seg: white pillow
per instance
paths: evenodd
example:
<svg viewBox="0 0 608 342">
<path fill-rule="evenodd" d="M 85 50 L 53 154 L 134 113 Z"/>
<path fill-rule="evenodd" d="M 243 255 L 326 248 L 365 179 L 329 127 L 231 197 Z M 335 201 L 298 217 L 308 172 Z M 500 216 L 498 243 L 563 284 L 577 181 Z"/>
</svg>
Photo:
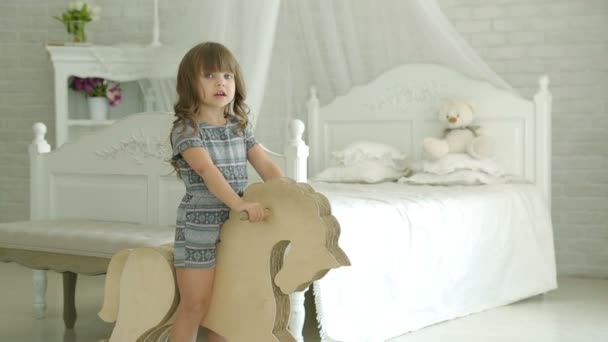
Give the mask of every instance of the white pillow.
<svg viewBox="0 0 608 342">
<path fill-rule="evenodd" d="M 504 174 L 502 167 L 492 159 L 487 159 L 479 160 L 474 158 L 467 154 L 461 153 L 448 154 L 437 160 L 422 160 L 412 164 L 411 167 L 414 172 L 425 172 L 440 175 L 444 175 L 455 171 L 462 170 L 480 171 L 493 176 L 500 176 Z"/>
<path fill-rule="evenodd" d="M 342 150 L 332 152 L 332 156 L 333 162 L 337 165 L 348 166 L 352 166 L 364 161 L 374 161 L 379 163 L 384 166 L 391 167 L 402 171 L 406 166 L 406 155 L 396 148 L 387 144 L 365 141 L 360 141 L 352 143 Z"/>
<path fill-rule="evenodd" d="M 316 175 L 313 179 L 315 181 L 330 182 L 353 183 L 377 183 L 387 181 L 395 181 L 404 174 L 403 172 L 395 169 L 393 167 L 381 165 L 380 163 L 371 161 L 363 161 L 353 165 L 343 165 L 328 167 Z"/>
<path fill-rule="evenodd" d="M 411 177 L 402 177 L 397 181 L 401 183 L 420 185 L 474 185 L 491 184 L 504 183 L 505 179 L 487 174 L 479 171 L 464 170 L 460 170 L 452 173 L 440 175 L 426 172 L 413 174 Z"/>
</svg>

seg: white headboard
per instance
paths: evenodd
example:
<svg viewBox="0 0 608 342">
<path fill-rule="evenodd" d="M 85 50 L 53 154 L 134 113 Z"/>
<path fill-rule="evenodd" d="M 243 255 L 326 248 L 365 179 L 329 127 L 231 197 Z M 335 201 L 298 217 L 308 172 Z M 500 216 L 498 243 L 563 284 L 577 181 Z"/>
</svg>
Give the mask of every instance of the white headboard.
<svg viewBox="0 0 608 342">
<path fill-rule="evenodd" d="M 506 90 L 499 89 L 488 83 L 471 79 L 442 66 L 427 64 L 407 64 L 385 73 L 368 84 L 354 88 L 348 93 L 335 99 L 325 107 L 320 107 L 313 87 L 308 105 L 308 144 L 310 148 L 309 173 L 314 175 L 328 165 L 332 151 L 339 150 L 351 142 L 364 140 L 391 144 L 416 159 L 422 156 L 422 139 L 427 136 L 441 136 L 443 129 L 437 119 L 437 110 L 446 99 L 461 99 L 472 103 L 476 111 L 476 121 L 496 142 L 496 159 L 512 174 L 522 176 L 538 185 L 550 201 L 551 169 L 551 95 L 548 89 L 548 78 L 544 75 L 540 80 L 540 90 L 533 101 L 524 99 Z"/>
<path fill-rule="evenodd" d="M 177 206 L 185 191 L 183 183 L 177 177 L 168 161 L 171 156 L 169 135 L 174 117 L 172 113 L 157 113 L 133 114 L 95 133 L 83 136 L 78 141 L 66 143 L 52 153 L 44 138 L 45 126 L 40 123 L 34 124 L 35 138 L 30 148 L 30 189 L 32 219 L 76 218 L 173 225 L 175 221 Z M 285 169 L 288 176 L 301 181 L 307 177 L 299 169 L 306 167 L 307 148 L 301 138 L 304 130 L 302 122 L 291 124 L 289 145 L 284 148 L 285 155 L 274 154 L 274 159 Z M 249 171 L 250 183 L 261 180 L 251 166 Z"/>
<path fill-rule="evenodd" d="M 174 116 L 169 113 L 143 113 L 131 115 L 95 133 L 84 136 L 74 142 L 69 142 L 53 152 L 40 154 L 31 151 L 31 186 L 32 216 L 39 219 L 80 218 L 155 224 L 174 224 L 177 204 L 184 193 L 184 188 L 167 161 L 171 155 L 171 149 L 168 138 Z"/>
</svg>

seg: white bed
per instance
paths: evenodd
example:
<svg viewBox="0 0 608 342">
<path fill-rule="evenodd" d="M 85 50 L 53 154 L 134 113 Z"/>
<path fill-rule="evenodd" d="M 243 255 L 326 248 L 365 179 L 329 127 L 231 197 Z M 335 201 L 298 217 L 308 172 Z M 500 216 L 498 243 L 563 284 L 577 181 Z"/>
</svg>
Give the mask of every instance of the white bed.
<svg viewBox="0 0 608 342">
<path fill-rule="evenodd" d="M 342 227 L 340 244 L 351 259 L 353 266 L 332 272 L 313 285 L 322 335 L 327 341 L 381 341 L 427 325 L 511 302 L 556 288 L 552 232 L 547 201 L 550 197 L 550 116 L 551 98 L 545 78 L 541 80 L 541 89 L 532 102 L 437 66 L 427 65 L 407 65 L 386 73 L 366 86 L 357 88 L 320 109 L 315 97 L 308 102 L 308 148 L 302 140 L 304 125 L 298 121 L 291 122 L 289 139 L 279 160 L 289 176 L 299 181 L 307 181 L 307 158 L 309 154 L 308 172 L 314 175 L 328 164 L 330 153 L 358 140 L 368 140 L 392 144 L 413 157 L 419 157 L 422 137 L 441 133 L 434 113 L 445 98 L 463 98 L 476 105 L 481 125 L 498 141 L 497 157 L 511 173 L 526 179 L 530 183 L 476 187 L 415 187 L 395 183 L 371 185 L 314 184 L 315 188 L 327 196 Z M 145 113 L 130 116 L 105 129 L 50 153 L 42 131 L 38 131 L 31 148 L 32 220 L 75 218 L 169 225 L 176 221 L 174 204 L 183 193 L 183 186 L 172 173 L 165 160 L 171 115 L 159 113 Z M 300 342 L 304 315 L 304 294 L 291 295 L 290 330 Z M 37 273 L 34 286 L 37 296 L 35 308 L 43 308 L 46 284 L 43 274 Z"/>
<path fill-rule="evenodd" d="M 332 212 L 342 226 L 340 245 L 351 260 L 352 266 L 332 271 L 314 285 L 317 315 L 322 327 L 321 334 L 331 341 L 382 341 L 439 322 L 512 302 L 553 289 L 556 285 L 551 225 L 544 199 L 531 184 L 504 184 L 470 187 L 465 186 L 443 187 L 421 186 L 391 183 L 377 185 L 313 184 L 316 190 L 325 194 L 332 204 Z"/>
<path fill-rule="evenodd" d="M 313 183 L 314 188 L 328 197 L 342 228 L 340 244 L 351 260 L 352 266 L 331 272 L 313 285 L 316 308 L 323 341 L 382 341 L 429 325 L 509 303 L 555 289 L 556 281 L 553 235 L 550 217 L 550 126 L 551 98 L 546 77 L 541 77 L 539 93 L 530 101 L 484 82 L 475 81 L 440 66 L 416 64 L 402 66 L 386 73 L 367 85 L 356 88 L 321 108 L 313 90 L 308 106 L 309 173 L 313 176 L 330 164 L 331 154 L 356 141 L 371 141 L 395 145 L 413 159 L 421 158 L 421 144 L 424 136 L 437 136 L 443 131 L 434 114 L 445 99 L 465 99 L 475 106 L 479 124 L 496 140 L 496 160 L 505 167 L 507 173 L 525 180 L 517 183 L 476 186 L 417 186 L 394 183 L 369 184 Z"/>
</svg>

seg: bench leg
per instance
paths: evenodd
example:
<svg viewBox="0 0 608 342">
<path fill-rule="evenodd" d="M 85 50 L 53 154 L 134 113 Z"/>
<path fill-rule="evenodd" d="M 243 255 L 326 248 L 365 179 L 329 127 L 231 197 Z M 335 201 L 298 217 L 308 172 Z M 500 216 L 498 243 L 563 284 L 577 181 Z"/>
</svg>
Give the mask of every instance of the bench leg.
<svg viewBox="0 0 608 342">
<path fill-rule="evenodd" d="M 46 309 L 46 301 L 47 279 L 47 274 L 45 270 L 34 270 L 32 277 L 34 293 L 34 302 L 33 306 L 34 314 L 36 318 L 40 319 L 45 317 Z"/>
<path fill-rule="evenodd" d="M 77 315 L 76 316 L 75 301 L 75 291 L 77 278 L 77 274 L 72 272 L 64 272 L 63 275 L 64 304 L 63 310 L 63 317 L 65 325 L 67 329 L 71 329 L 74 327 Z"/>
</svg>

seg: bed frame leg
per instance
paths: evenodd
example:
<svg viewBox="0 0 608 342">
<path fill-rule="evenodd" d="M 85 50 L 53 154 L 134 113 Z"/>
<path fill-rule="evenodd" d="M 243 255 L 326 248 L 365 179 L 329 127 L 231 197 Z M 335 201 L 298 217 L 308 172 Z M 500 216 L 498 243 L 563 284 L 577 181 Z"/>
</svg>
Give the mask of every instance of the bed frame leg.
<svg viewBox="0 0 608 342">
<path fill-rule="evenodd" d="M 303 333 L 304 324 L 305 318 L 305 294 L 308 288 L 300 292 L 295 292 L 290 295 L 291 306 L 291 310 L 289 322 L 289 330 L 295 338 L 297 342 L 304 342 Z"/>
<path fill-rule="evenodd" d="M 34 270 L 32 277 L 34 292 L 34 301 L 33 308 L 34 314 L 37 319 L 41 319 L 45 317 L 46 311 L 46 301 L 47 279 L 47 275 L 45 270 Z"/>
</svg>

